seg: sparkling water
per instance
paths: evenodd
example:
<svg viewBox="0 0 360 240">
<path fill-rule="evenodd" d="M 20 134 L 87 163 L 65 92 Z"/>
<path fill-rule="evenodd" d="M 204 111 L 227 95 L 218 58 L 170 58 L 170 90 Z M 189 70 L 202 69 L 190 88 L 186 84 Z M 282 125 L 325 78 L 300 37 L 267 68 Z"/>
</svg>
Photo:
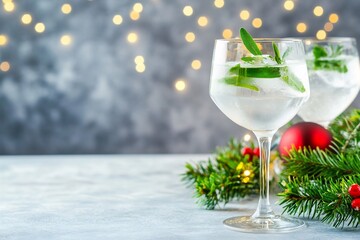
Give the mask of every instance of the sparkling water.
<svg viewBox="0 0 360 240">
<path fill-rule="evenodd" d="M 341 73 L 337 71 L 329 70 L 315 70 L 309 69 L 309 74 L 311 94 L 309 100 L 303 105 L 298 114 L 303 120 L 315 122 L 326 126 L 329 122 L 335 118 L 345 110 L 350 105 L 357 95 L 360 87 L 360 73 L 358 57 L 340 57 L 339 60 L 345 61 L 348 71 L 345 73 Z"/>
<path fill-rule="evenodd" d="M 260 89 L 256 91 L 241 87 L 227 84 L 223 80 L 231 67 L 239 63 L 228 63 L 224 65 L 218 64 L 213 65 L 211 77 L 210 92 L 210 96 L 219 108 L 226 116 L 239 125 L 248 129 L 255 131 L 266 131 L 275 130 L 284 125 L 294 117 L 303 103 L 308 98 L 307 71 L 305 62 L 292 62 L 287 64 L 288 70 L 302 82 L 306 90 L 305 92 L 301 92 L 291 87 L 279 78 L 252 78 L 252 83 Z M 257 65 L 255 67 L 264 67 Z"/>
</svg>

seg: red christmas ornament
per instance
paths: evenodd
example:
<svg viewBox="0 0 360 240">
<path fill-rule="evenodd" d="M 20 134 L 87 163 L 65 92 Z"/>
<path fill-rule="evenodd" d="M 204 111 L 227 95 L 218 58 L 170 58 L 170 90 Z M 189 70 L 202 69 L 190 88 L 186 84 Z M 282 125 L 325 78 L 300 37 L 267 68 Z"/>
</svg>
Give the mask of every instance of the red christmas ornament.
<svg viewBox="0 0 360 240">
<path fill-rule="evenodd" d="M 348 192 L 353 199 L 358 198 L 360 198 L 360 185 L 358 184 L 353 184 L 349 187 Z"/>
<path fill-rule="evenodd" d="M 315 123 L 309 122 L 302 122 L 294 125 L 287 129 L 283 134 L 279 144 L 279 151 L 282 156 L 288 156 L 288 151 L 295 147 L 297 150 L 301 147 L 309 147 L 313 149 L 319 148 L 323 150 L 327 148 L 331 144 L 332 137 L 329 131 L 320 125 Z"/>
<path fill-rule="evenodd" d="M 260 151 L 259 147 L 255 147 L 257 148 L 254 148 L 253 152 L 253 156 L 254 155 L 258 157 L 260 157 Z"/>
<path fill-rule="evenodd" d="M 356 198 L 358 199 L 354 199 L 351 204 L 352 209 L 354 209 L 356 211 L 360 211 L 360 198 Z"/>
</svg>

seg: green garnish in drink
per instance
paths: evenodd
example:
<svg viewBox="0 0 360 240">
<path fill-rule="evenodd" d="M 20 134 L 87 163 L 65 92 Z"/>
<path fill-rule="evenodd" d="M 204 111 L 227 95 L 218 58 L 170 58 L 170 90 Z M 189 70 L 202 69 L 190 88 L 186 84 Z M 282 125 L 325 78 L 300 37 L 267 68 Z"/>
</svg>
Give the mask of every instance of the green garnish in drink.
<svg viewBox="0 0 360 240">
<path fill-rule="evenodd" d="M 343 53 L 343 46 L 331 46 L 330 48 L 326 48 L 322 46 L 318 45 L 315 45 L 312 51 L 313 52 L 314 60 L 312 61 L 308 61 L 310 67 L 315 70 L 321 70 L 336 71 L 341 73 L 345 73 L 349 70 L 348 69 L 344 60 L 338 59 L 333 59 L 339 56 Z"/>
<path fill-rule="evenodd" d="M 255 66 L 259 63 L 264 65 L 264 61 L 268 60 L 275 61 L 278 65 L 265 66 L 257 67 L 243 67 L 240 63 L 230 68 L 227 75 L 224 79 L 225 83 L 233 85 L 250 89 L 250 90 L 259 91 L 259 88 L 253 83 L 252 78 L 264 78 L 262 79 L 278 78 L 282 80 L 291 87 L 301 92 L 305 92 L 305 88 L 299 79 L 293 74 L 289 70 L 287 66 L 284 66 L 284 57 L 289 53 L 289 49 L 281 56 L 278 48 L 275 43 L 272 44 L 274 53 L 274 57 L 266 55 L 263 55 L 261 51 L 256 43 L 250 34 L 242 27 L 240 30 L 240 36 L 246 48 L 253 56 L 248 56 L 240 58 L 242 61 Z"/>
</svg>

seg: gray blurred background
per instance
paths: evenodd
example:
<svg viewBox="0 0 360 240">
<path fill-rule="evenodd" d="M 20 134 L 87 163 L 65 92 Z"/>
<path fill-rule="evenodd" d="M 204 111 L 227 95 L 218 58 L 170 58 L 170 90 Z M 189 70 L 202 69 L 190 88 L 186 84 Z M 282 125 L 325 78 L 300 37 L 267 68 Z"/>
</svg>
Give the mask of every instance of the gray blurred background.
<svg viewBox="0 0 360 240">
<path fill-rule="evenodd" d="M 249 131 L 235 125 L 218 110 L 209 97 L 208 86 L 214 39 L 238 35 L 238 29 L 245 26 L 254 36 L 262 37 L 317 36 L 352 36 L 360 40 L 360 0 L 299 1 L 267 0 L 148 0 L 144 1 L 108 0 L 77 1 L 21 0 L 3 0 L 0 4 L 0 154 L 158 153 L 211 153 L 217 145 L 224 145 L 230 137 L 241 137 Z M 196 39 L 188 39 L 184 36 L 191 31 Z M 360 98 L 356 99 L 352 107 L 360 107 Z"/>
</svg>

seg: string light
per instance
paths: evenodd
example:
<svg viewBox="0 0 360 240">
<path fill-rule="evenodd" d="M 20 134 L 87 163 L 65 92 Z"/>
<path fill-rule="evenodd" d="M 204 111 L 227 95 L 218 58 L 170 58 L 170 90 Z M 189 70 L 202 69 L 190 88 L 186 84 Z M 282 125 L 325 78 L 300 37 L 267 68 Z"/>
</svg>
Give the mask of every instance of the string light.
<svg viewBox="0 0 360 240">
<path fill-rule="evenodd" d="M 223 7 L 225 3 L 224 4 L 224 0 L 215 0 L 214 2 L 214 6 L 218 8 L 222 8 Z"/>
<path fill-rule="evenodd" d="M 227 39 L 231 38 L 233 34 L 232 30 L 228 29 L 224 29 L 223 34 L 222 34 L 225 39 Z"/>
<path fill-rule="evenodd" d="M 140 16 L 139 12 L 135 11 L 131 11 L 130 14 L 130 18 L 135 21 L 139 19 L 140 17 Z"/>
<path fill-rule="evenodd" d="M 254 18 L 252 22 L 253 27 L 258 28 L 260 28 L 262 26 L 262 22 L 261 18 Z"/>
<path fill-rule="evenodd" d="M 326 24 L 325 22 L 324 29 L 326 32 L 331 32 L 333 29 L 333 24 L 329 22 L 327 22 Z"/>
<path fill-rule="evenodd" d="M 32 16 L 30 14 L 26 13 L 27 14 L 23 14 L 21 18 L 22 23 L 25 24 L 30 24 L 32 21 Z"/>
<path fill-rule="evenodd" d="M 121 15 L 114 15 L 113 19 L 112 20 L 115 25 L 120 25 L 123 21 L 123 19 Z"/>
<path fill-rule="evenodd" d="M 67 46 L 71 44 L 72 42 L 72 37 L 69 35 L 63 35 L 60 39 L 60 43 L 65 46 Z"/>
<path fill-rule="evenodd" d="M 37 33 L 41 33 L 45 31 L 46 28 L 44 24 L 40 22 L 41 23 L 37 23 L 34 28 Z"/>
<path fill-rule="evenodd" d="M 11 67 L 9 62 L 5 61 L 1 63 L 0 66 L 0 70 L 4 72 L 6 72 L 10 70 L 10 66 Z"/>
<path fill-rule="evenodd" d="M 204 27 L 208 24 L 208 18 L 204 16 L 202 16 L 198 18 L 198 24 L 199 26 Z"/>
<path fill-rule="evenodd" d="M 131 32 L 131 33 L 128 34 L 127 39 L 129 43 L 136 43 L 138 39 L 138 37 L 136 33 Z"/>
<path fill-rule="evenodd" d="M 243 20 L 248 20 L 250 16 L 250 12 L 247 10 L 242 10 L 240 13 L 240 18 Z"/>
<path fill-rule="evenodd" d="M 143 5 L 140 3 L 135 3 L 133 6 L 133 10 L 136 12 L 141 13 L 143 10 Z"/>
<path fill-rule="evenodd" d="M 307 28 L 307 25 L 305 23 L 301 22 L 297 24 L 296 29 L 299 33 L 303 33 L 306 32 Z"/>
<path fill-rule="evenodd" d="M 184 7 L 183 10 L 183 14 L 186 16 L 191 16 L 193 13 L 193 8 L 190 6 L 188 5 Z"/>
<path fill-rule="evenodd" d="M 291 11 L 295 8 L 293 7 L 295 6 L 293 1 L 292 0 L 288 0 L 286 1 L 285 1 L 283 6 L 285 10 L 290 11 Z"/>
<path fill-rule="evenodd" d="M 317 39 L 321 40 L 325 39 L 327 34 L 326 33 L 324 30 L 319 30 L 316 35 Z"/>
<path fill-rule="evenodd" d="M 0 46 L 5 46 L 6 45 L 8 41 L 8 37 L 5 35 L 1 34 L 0 37 Z"/>
<path fill-rule="evenodd" d="M 188 32 L 187 34 L 186 32 L 185 38 L 187 42 L 194 42 L 194 41 L 196 38 L 195 34 L 192 32 Z"/>
<path fill-rule="evenodd" d="M 185 90 L 186 88 L 186 82 L 182 79 L 178 79 L 177 81 L 176 79 L 175 85 L 175 89 L 180 92 Z"/>
<path fill-rule="evenodd" d="M 66 3 L 62 5 L 61 10 L 63 14 L 70 14 L 72 10 L 72 6 L 70 4 Z"/>
<path fill-rule="evenodd" d="M 324 11 L 322 7 L 320 6 L 316 6 L 313 10 L 314 15 L 320 17 L 318 16 L 322 16 Z"/>
<path fill-rule="evenodd" d="M 197 60 L 193 60 L 191 65 L 194 70 L 199 70 L 201 67 L 201 61 L 196 59 Z"/>
<path fill-rule="evenodd" d="M 339 19 L 339 16 L 335 13 L 331 13 L 333 14 L 330 14 L 329 18 L 329 22 L 332 23 L 337 23 Z"/>
<path fill-rule="evenodd" d="M 135 57 L 134 60 L 135 64 L 143 64 L 144 62 L 144 57 L 140 55 L 139 55 Z"/>
<path fill-rule="evenodd" d="M 15 4 L 13 2 L 9 1 L 8 0 L 5 4 L 4 2 L 4 6 L 3 6 L 5 11 L 10 12 L 14 11 L 15 9 Z"/>
</svg>

